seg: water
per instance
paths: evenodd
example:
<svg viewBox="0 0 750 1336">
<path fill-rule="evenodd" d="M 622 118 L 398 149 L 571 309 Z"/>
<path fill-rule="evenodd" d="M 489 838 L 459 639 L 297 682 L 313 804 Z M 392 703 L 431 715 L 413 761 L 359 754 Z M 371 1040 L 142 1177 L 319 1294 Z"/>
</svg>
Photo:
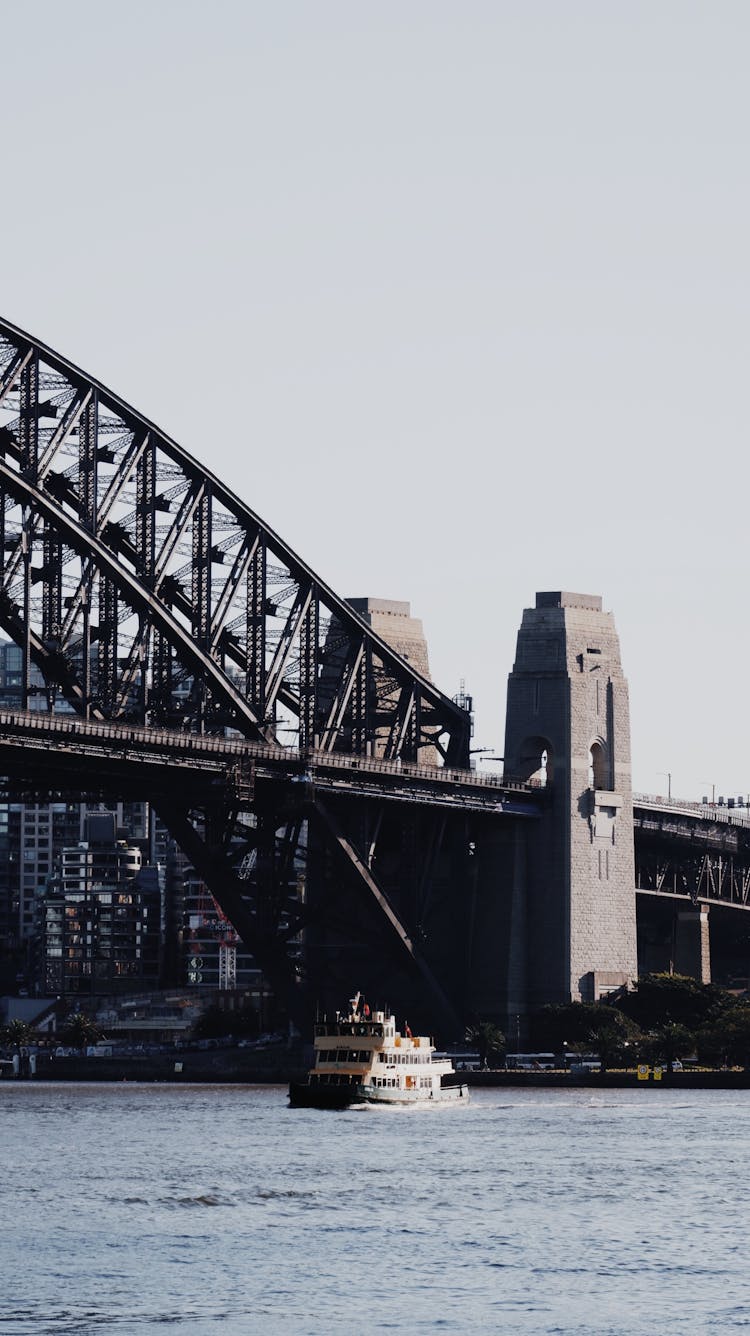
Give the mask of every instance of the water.
<svg viewBox="0 0 750 1336">
<path fill-rule="evenodd" d="M 731 1332 L 750 1327 L 746 1233 L 750 1146 L 749 1095 L 737 1092 L 501 1090 L 476 1091 L 468 1108 L 354 1109 L 340 1114 L 288 1109 L 282 1088 L 56 1085 L 0 1084 L 2 1271 L 0 1333 L 16 1336 L 165 1333 L 170 1327 L 189 1336 L 243 1333 L 504 1333 L 606 1336 Z"/>
</svg>

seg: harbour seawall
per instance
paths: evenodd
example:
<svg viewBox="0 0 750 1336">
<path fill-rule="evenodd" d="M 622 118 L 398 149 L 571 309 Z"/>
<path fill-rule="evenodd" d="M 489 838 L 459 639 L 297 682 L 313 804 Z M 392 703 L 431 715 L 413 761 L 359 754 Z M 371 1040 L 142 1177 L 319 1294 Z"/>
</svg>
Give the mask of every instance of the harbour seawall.
<svg viewBox="0 0 750 1336">
<path fill-rule="evenodd" d="M 304 1072 L 302 1063 L 290 1056 L 285 1049 L 262 1053 L 232 1049 L 212 1051 L 185 1050 L 167 1054 L 96 1056 L 75 1055 L 63 1057 L 37 1056 L 35 1076 L 27 1078 L 42 1081 L 120 1082 L 124 1081 L 223 1084 L 275 1084 L 301 1078 Z M 12 1073 L 6 1070 L 4 1080 L 14 1079 Z"/>
<path fill-rule="evenodd" d="M 652 1074 L 647 1081 L 638 1079 L 637 1072 L 620 1070 L 579 1073 L 547 1071 L 529 1072 L 498 1070 L 463 1072 L 467 1086 L 482 1088 L 582 1088 L 597 1089 L 650 1086 L 686 1090 L 703 1089 L 750 1088 L 750 1070 L 740 1069 L 709 1070 L 666 1072 L 656 1081 Z"/>
<path fill-rule="evenodd" d="M 196 1084 L 286 1084 L 291 1080 L 304 1080 L 308 1064 L 299 1056 L 284 1049 L 261 1051 L 224 1049 L 213 1051 L 186 1050 L 168 1054 L 99 1057 L 73 1056 L 56 1058 L 39 1055 L 34 1079 L 44 1081 L 120 1082 L 124 1081 Z M 736 1069 L 692 1070 L 663 1073 L 660 1080 L 639 1081 L 635 1071 L 586 1072 L 493 1070 L 460 1072 L 460 1077 L 471 1088 L 517 1089 L 521 1088 L 596 1089 L 643 1087 L 680 1089 L 686 1091 L 698 1089 L 750 1089 L 750 1070 Z M 3 1079 L 12 1081 L 13 1075 L 6 1067 Z"/>
</svg>

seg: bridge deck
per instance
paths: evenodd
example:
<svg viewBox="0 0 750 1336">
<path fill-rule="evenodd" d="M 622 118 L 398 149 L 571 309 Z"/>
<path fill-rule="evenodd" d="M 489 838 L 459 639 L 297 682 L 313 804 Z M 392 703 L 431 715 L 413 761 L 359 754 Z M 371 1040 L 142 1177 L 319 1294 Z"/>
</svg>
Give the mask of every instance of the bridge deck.
<svg viewBox="0 0 750 1336">
<path fill-rule="evenodd" d="M 375 793 L 401 801 L 412 801 L 521 815 L 536 815 L 542 792 L 537 785 L 458 768 L 419 765 L 313 749 L 302 750 L 245 739 L 98 721 L 87 721 L 72 715 L 0 709 L 0 756 L 9 757 L 15 749 L 54 750 L 76 756 L 171 766 L 207 773 L 253 773 L 259 778 L 286 777 L 328 790 L 359 796 Z"/>
</svg>

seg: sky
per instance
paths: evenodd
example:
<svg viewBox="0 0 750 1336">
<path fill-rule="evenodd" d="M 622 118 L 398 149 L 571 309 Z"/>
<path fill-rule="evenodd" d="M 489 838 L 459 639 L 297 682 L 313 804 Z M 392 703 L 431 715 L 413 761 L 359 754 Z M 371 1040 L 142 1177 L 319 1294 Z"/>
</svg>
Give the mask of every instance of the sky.
<svg viewBox="0 0 750 1336">
<path fill-rule="evenodd" d="M 464 683 L 476 706 L 475 747 L 502 754 L 506 684 L 522 613 L 541 589 L 599 593 L 616 618 L 630 691 L 635 790 L 689 798 L 750 793 L 747 464 L 750 189 L 750 7 L 742 0 L 419 0 L 268 2 L 256 0 L 39 0 L 24 6 L 1 0 L 3 133 L 0 223 L 0 313 L 98 378 L 215 471 L 341 595 L 406 599 L 426 628 L 433 679 L 450 696 Z"/>
</svg>

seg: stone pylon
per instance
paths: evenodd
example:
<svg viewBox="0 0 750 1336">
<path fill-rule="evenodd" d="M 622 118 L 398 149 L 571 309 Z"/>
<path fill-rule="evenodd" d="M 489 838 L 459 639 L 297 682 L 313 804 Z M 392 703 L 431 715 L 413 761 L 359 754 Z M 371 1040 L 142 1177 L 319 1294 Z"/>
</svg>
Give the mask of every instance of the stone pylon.
<svg viewBox="0 0 750 1336">
<path fill-rule="evenodd" d="M 505 774 L 531 780 L 546 788 L 542 817 L 527 832 L 524 914 L 520 918 L 523 939 L 512 943 L 511 954 L 523 960 L 521 995 L 509 999 L 509 1006 L 524 1011 L 549 1002 L 597 999 L 637 976 L 636 911 L 628 691 L 621 665 L 619 642 L 611 612 L 603 612 L 601 597 L 564 592 L 537 593 L 535 607 L 524 611 L 514 667 L 509 677 L 505 745 Z"/>
<path fill-rule="evenodd" d="M 422 675 L 430 681 L 428 649 L 421 620 L 412 616 L 409 602 L 369 597 L 350 597 L 347 601 L 366 623 Z"/>
<path fill-rule="evenodd" d="M 352 597 L 346 600 L 371 629 L 427 680 L 431 680 L 427 645 L 421 620 L 411 616 L 410 602 L 369 597 Z M 332 616 L 326 637 L 323 668 L 318 686 L 318 696 L 321 715 L 326 715 L 347 651 L 347 638 L 336 618 Z M 375 709 L 372 720 L 371 752 L 374 757 L 384 756 L 390 733 L 390 726 L 379 723 Z M 438 756 L 433 746 L 422 746 L 418 757 L 422 764 L 437 764 Z M 338 745 L 344 751 L 347 747 L 347 739 L 343 730 Z M 388 688 L 381 685 L 384 700 L 388 699 Z M 375 669 L 377 673 L 377 655 Z"/>
</svg>

